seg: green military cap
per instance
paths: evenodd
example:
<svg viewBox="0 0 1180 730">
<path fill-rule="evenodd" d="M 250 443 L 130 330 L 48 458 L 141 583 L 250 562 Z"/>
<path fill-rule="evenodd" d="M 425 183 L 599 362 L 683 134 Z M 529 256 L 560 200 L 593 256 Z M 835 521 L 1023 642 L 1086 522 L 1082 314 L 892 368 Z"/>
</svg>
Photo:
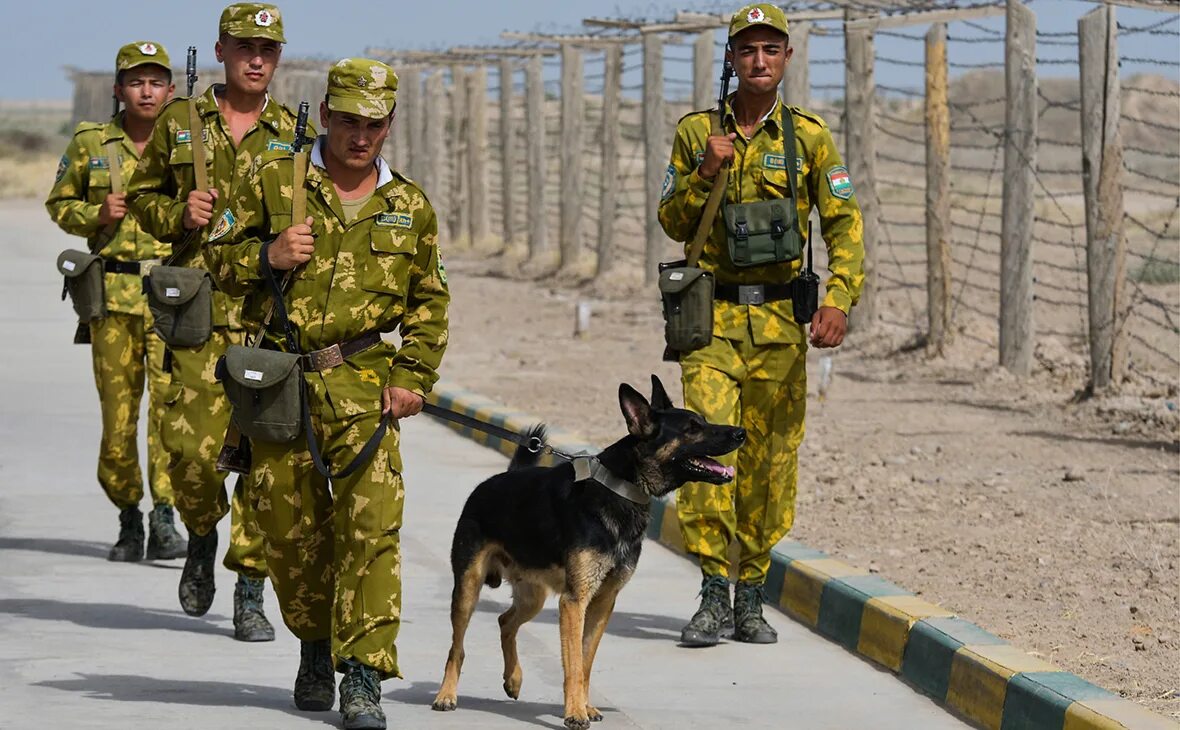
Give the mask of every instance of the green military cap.
<svg viewBox="0 0 1180 730">
<path fill-rule="evenodd" d="M 276 6 L 260 3 L 239 3 L 226 7 L 222 12 L 219 23 L 219 33 L 239 38 L 264 38 L 282 43 L 286 42 L 280 13 Z"/>
<path fill-rule="evenodd" d="M 327 105 L 330 110 L 351 113 L 374 119 L 384 118 L 391 114 L 395 106 L 398 78 L 395 71 L 388 65 L 380 61 L 361 58 L 347 58 L 339 61 L 330 68 L 327 85 Z"/>
<path fill-rule="evenodd" d="M 125 71 L 139 66 L 151 64 L 160 66 L 167 70 L 171 70 L 170 60 L 166 50 L 161 44 L 149 41 L 140 41 L 125 45 L 119 49 L 116 58 L 116 73 Z"/>
<path fill-rule="evenodd" d="M 763 25 L 779 31 L 784 34 L 788 34 L 788 23 L 785 13 L 779 6 L 769 3 L 758 3 L 745 6 L 739 10 L 732 16 L 729 26 L 728 37 L 732 38 L 742 31 L 754 26 Z"/>
</svg>

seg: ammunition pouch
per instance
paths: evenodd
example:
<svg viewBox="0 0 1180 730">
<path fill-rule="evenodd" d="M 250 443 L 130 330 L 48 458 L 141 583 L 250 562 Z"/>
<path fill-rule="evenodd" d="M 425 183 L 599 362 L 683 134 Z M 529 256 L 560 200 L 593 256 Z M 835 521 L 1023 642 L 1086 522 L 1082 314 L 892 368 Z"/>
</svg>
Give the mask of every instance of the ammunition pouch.
<svg viewBox="0 0 1180 730">
<path fill-rule="evenodd" d="M 724 207 L 724 219 L 728 250 L 731 261 L 737 267 L 751 267 L 790 262 L 798 259 L 802 253 L 803 241 L 798 224 L 798 212 L 793 198 L 779 198 L 740 204 L 729 204 Z"/>
<path fill-rule="evenodd" d="M 210 338 L 212 331 L 212 283 L 207 271 L 201 269 L 169 266 L 154 266 L 144 280 L 144 289 L 154 321 L 153 329 L 169 347 L 196 347 L 204 344 Z"/>
<path fill-rule="evenodd" d="M 223 385 L 228 399 L 233 407 L 231 417 L 241 434 L 252 440 L 275 443 L 287 443 L 297 438 L 302 432 L 303 397 L 301 355 L 238 345 L 230 345 L 216 364 L 215 376 Z"/>
<path fill-rule="evenodd" d="M 668 348 L 679 353 L 687 353 L 703 348 L 711 341 L 713 329 L 713 300 L 714 278 L 711 272 L 695 267 L 687 266 L 685 260 L 660 265 L 659 288 L 661 295 L 665 325 L 665 338 Z"/>
<path fill-rule="evenodd" d="M 107 314 L 103 259 L 98 255 L 76 250 L 65 250 L 58 256 L 57 267 L 64 278 L 63 300 L 68 293 L 80 323 L 85 324 L 95 319 L 103 318 Z"/>
</svg>

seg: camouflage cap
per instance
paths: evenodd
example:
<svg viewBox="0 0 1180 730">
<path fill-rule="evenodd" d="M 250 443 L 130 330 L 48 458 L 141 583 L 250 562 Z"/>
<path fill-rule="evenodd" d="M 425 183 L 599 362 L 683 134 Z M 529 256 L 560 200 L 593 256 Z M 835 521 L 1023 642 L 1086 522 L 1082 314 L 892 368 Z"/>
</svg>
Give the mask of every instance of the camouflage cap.
<svg viewBox="0 0 1180 730">
<path fill-rule="evenodd" d="M 139 66 L 151 64 L 160 66 L 167 70 L 171 70 L 170 60 L 166 50 L 161 44 L 149 41 L 139 41 L 125 45 L 119 49 L 116 58 L 116 74 Z"/>
<path fill-rule="evenodd" d="M 260 3 L 238 3 L 226 7 L 222 12 L 219 23 L 219 33 L 239 38 L 264 38 L 282 43 L 286 43 L 280 12 L 276 6 Z"/>
<path fill-rule="evenodd" d="M 745 6 L 739 10 L 732 16 L 729 26 L 728 37 L 732 38 L 741 32 L 753 26 L 764 25 L 779 31 L 784 34 L 788 34 L 788 23 L 785 13 L 779 6 L 769 3 L 758 3 Z"/>
<path fill-rule="evenodd" d="M 394 109 L 398 84 L 397 74 L 390 66 L 380 61 L 361 58 L 346 58 L 335 63 L 329 70 L 327 86 L 327 105 L 330 110 L 356 114 L 367 118 L 378 119 L 389 116 Z"/>
</svg>

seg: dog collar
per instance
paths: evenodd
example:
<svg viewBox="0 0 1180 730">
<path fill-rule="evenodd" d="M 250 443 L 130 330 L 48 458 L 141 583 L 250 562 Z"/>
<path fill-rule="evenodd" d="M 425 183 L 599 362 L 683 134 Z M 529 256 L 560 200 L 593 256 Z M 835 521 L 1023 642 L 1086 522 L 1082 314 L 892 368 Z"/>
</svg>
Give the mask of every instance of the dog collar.
<svg viewBox="0 0 1180 730">
<path fill-rule="evenodd" d="M 620 478 L 608 470 L 596 457 L 588 456 L 578 456 L 573 461 L 576 482 L 591 479 L 597 482 L 623 498 L 640 505 L 646 505 L 650 503 L 650 496 L 635 484 Z"/>
</svg>

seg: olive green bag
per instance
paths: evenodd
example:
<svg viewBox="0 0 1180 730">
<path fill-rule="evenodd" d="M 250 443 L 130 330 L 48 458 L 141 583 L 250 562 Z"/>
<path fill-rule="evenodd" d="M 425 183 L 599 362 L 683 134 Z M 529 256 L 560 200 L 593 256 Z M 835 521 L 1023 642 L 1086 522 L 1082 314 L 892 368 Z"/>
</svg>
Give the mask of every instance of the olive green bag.
<svg viewBox="0 0 1180 730">
<path fill-rule="evenodd" d="M 70 249 L 62 252 L 57 259 L 57 268 L 64 278 L 63 300 L 68 293 L 80 323 L 88 323 L 92 320 L 105 317 L 107 313 L 106 301 L 104 261 L 99 255 Z"/>
<path fill-rule="evenodd" d="M 169 347 L 194 347 L 202 345 L 210 338 L 212 331 L 212 283 L 208 272 L 202 269 L 171 266 L 155 266 L 144 279 L 148 305 L 154 319 L 153 329 Z"/>
<path fill-rule="evenodd" d="M 731 263 L 742 268 L 795 261 L 802 255 L 803 239 L 799 225 L 797 203 L 798 199 L 797 180 L 799 173 L 795 147 L 794 124 L 791 116 L 792 139 L 790 147 L 792 154 L 783 154 L 791 197 L 725 205 L 724 216 L 727 244 Z"/>
<path fill-rule="evenodd" d="M 241 433 L 252 440 L 275 443 L 286 443 L 295 439 L 302 433 L 302 414 L 303 400 L 301 356 L 297 354 L 231 344 L 218 362 L 215 376 L 222 382 L 226 395 L 233 407 L 231 419 Z M 262 341 L 261 332 L 255 341 Z"/>
</svg>

